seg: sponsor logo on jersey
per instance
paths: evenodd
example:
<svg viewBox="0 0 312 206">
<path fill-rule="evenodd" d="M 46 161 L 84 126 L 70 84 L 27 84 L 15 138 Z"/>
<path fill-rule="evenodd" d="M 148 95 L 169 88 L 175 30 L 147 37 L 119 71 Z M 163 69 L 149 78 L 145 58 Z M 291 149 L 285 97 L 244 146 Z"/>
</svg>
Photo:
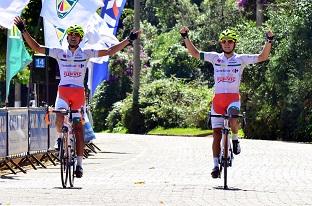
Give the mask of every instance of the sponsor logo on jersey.
<svg viewBox="0 0 312 206">
<path fill-rule="evenodd" d="M 221 77 L 217 77 L 217 83 L 224 82 L 228 83 L 232 83 L 235 82 L 236 78 L 232 76 L 223 76 Z"/>
<path fill-rule="evenodd" d="M 82 76 L 82 72 L 74 71 L 65 71 L 64 73 L 64 77 L 71 77 L 78 78 Z"/>
<path fill-rule="evenodd" d="M 82 59 L 83 57 L 84 56 L 80 53 L 78 53 L 75 55 L 75 59 Z"/>
<path fill-rule="evenodd" d="M 217 63 L 220 63 L 225 62 L 221 59 L 217 59 Z"/>
<path fill-rule="evenodd" d="M 223 72 L 221 73 L 226 72 L 231 72 L 231 70 L 229 69 L 216 69 L 216 72 Z"/>
<path fill-rule="evenodd" d="M 237 61 L 229 61 L 229 64 L 237 64 Z"/>
<path fill-rule="evenodd" d="M 63 64 L 62 67 L 65 68 L 83 68 L 86 66 L 83 64 Z"/>
</svg>

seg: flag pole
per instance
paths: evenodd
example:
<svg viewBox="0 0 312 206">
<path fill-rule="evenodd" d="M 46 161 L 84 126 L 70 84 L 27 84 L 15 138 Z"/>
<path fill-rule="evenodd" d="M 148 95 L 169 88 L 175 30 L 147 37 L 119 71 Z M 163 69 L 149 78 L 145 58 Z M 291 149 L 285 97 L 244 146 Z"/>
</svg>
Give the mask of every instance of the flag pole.
<svg viewBox="0 0 312 206">
<path fill-rule="evenodd" d="M 8 46 L 9 42 L 8 40 L 9 36 L 9 29 L 5 29 L 7 30 L 7 40 L 6 55 L 6 62 L 5 67 L 6 79 L 7 82 L 8 78 L 8 73 L 7 68 L 8 64 L 8 60 L 9 44 Z M 5 107 L 8 107 L 9 105 L 8 99 L 9 93 L 9 86 L 11 85 L 6 82 L 6 96 L 5 103 Z"/>
</svg>

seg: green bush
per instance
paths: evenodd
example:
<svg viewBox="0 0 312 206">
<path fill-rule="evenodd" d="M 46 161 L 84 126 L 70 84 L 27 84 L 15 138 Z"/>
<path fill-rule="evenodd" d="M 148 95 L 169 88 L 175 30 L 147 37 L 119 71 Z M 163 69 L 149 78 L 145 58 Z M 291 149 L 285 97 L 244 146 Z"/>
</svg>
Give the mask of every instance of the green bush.
<svg viewBox="0 0 312 206">
<path fill-rule="evenodd" d="M 253 27 L 252 23 L 239 26 L 243 37 L 240 46 L 240 50 L 244 50 L 250 52 L 255 52 L 262 49 L 256 45 L 263 45 L 264 37 L 264 32 L 271 27 L 276 36 L 271 55 L 270 61 L 245 69 L 243 89 L 243 104 L 249 115 L 249 122 L 246 133 L 247 137 L 261 139 L 276 139 L 298 141 L 311 141 L 312 124 L 311 123 L 311 95 L 312 93 L 310 77 L 312 76 L 311 71 L 311 62 L 312 42 L 311 38 L 312 18 L 312 12 L 311 5 L 308 1 L 302 0 L 296 4 L 286 5 L 280 8 L 274 7 L 268 15 L 269 19 L 264 26 L 259 28 Z"/>
<path fill-rule="evenodd" d="M 175 78 L 157 80 L 141 88 L 140 93 L 140 112 L 145 125 L 141 124 L 141 131 L 147 132 L 159 126 L 166 128 L 181 127 L 192 127 L 207 128 L 207 113 L 209 109 L 212 96 L 212 91 L 201 84 L 193 82 L 186 84 L 182 81 Z M 131 125 L 128 117 L 129 117 L 132 111 L 132 100 L 130 95 L 126 99 L 121 102 L 115 104 L 114 109 L 109 115 L 107 122 L 109 122 L 111 132 L 115 126 L 120 126 L 120 120 L 123 126 L 129 130 Z"/>
</svg>

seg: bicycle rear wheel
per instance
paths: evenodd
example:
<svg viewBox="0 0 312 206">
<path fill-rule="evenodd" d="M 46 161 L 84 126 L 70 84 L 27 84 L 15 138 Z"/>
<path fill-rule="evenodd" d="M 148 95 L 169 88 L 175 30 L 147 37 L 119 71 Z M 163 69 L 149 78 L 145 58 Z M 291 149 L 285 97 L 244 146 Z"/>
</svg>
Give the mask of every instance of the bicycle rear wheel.
<svg viewBox="0 0 312 206">
<path fill-rule="evenodd" d="M 66 188 L 67 184 L 68 176 L 68 166 L 67 155 L 65 151 L 66 151 L 65 144 L 65 139 L 63 136 L 62 141 L 60 141 L 60 152 L 59 150 L 60 156 L 60 165 L 61 179 L 63 188 Z"/>
</svg>

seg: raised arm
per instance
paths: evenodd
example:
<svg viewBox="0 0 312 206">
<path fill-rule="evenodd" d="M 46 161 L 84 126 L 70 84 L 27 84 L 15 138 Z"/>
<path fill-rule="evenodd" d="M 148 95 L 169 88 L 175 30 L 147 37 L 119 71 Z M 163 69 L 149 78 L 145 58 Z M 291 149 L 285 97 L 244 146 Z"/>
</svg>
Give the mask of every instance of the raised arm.
<svg viewBox="0 0 312 206">
<path fill-rule="evenodd" d="M 266 33 L 266 42 L 262 51 L 259 55 L 258 60 L 260 62 L 267 60 L 269 56 L 272 46 L 272 44 L 274 36 L 272 32 L 270 31 Z"/>
<path fill-rule="evenodd" d="M 39 53 L 45 53 L 45 47 L 39 44 L 36 40 L 32 38 L 28 32 L 25 27 L 25 25 L 23 21 L 20 17 L 16 17 L 14 20 L 14 23 L 18 28 L 21 32 L 25 40 L 29 46 L 30 48 Z"/>
<path fill-rule="evenodd" d="M 198 49 L 194 46 L 192 42 L 189 38 L 188 35 L 189 29 L 187 27 L 183 27 L 180 29 L 180 33 L 183 39 L 187 49 L 190 54 L 194 57 L 198 59 L 200 58 L 200 54 Z"/>
<path fill-rule="evenodd" d="M 98 56 L 100 57 L 103 56 L 111 56 L 115 54 L 116 53 L 121 50 L 128 45 L 134 43 L 132 42 L 138 38 L 139 38 L 141 31 L 131 31 L 129 36 L 125 39 L 119 43 L 107 49 L 103 50 L 99 50 Z"/>
</svg>

